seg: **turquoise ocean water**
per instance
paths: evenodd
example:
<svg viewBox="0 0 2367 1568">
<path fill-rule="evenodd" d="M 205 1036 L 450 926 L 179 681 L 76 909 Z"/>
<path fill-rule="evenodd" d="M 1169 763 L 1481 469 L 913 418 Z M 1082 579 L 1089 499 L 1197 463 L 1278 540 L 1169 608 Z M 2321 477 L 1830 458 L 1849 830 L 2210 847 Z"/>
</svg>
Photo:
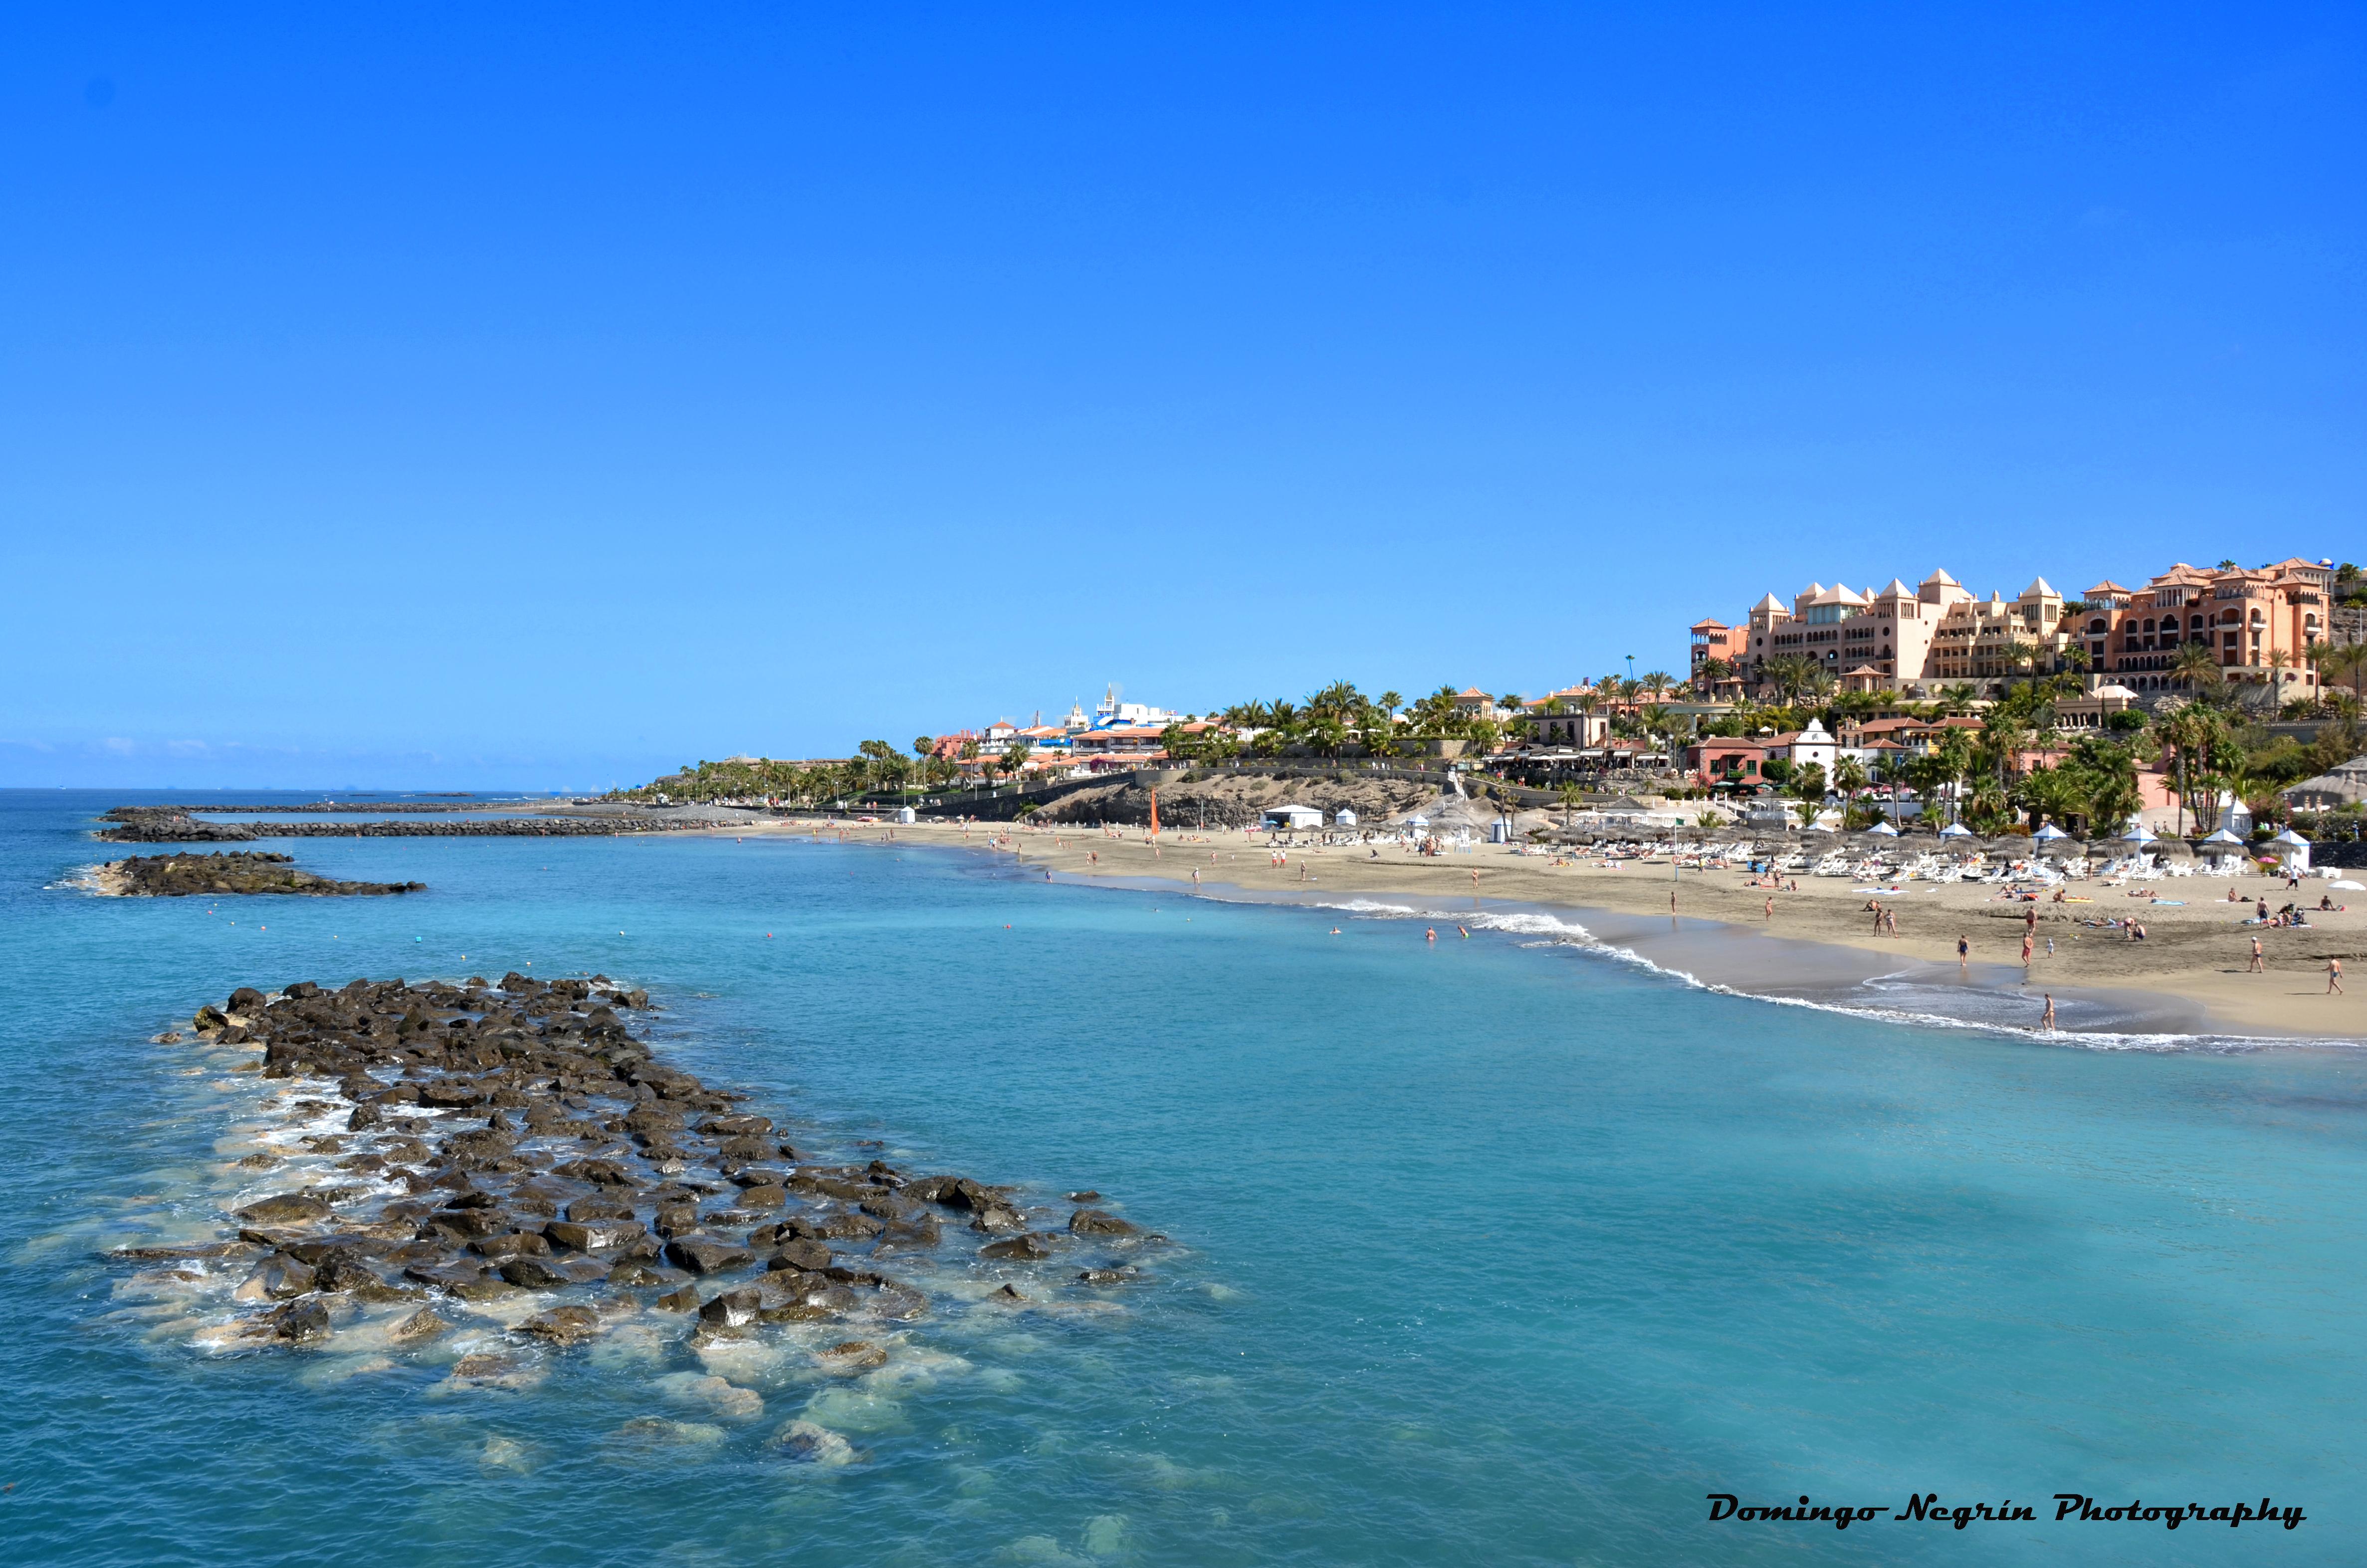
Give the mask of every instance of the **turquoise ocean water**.
<svg viewBox="0 0 2367 1568">
<path fill-rule="evenodd" d="M 109 796 L 0 792 L 0 1266 L 13 1409 L 0 1437 L 0 1562 L 36 1563 L 1229 1563 L 2349 1562 L 2366 1557 L 2367 1054 L 2340 1050 L 2111 1051 L 1874 1022 L 1706 993 L 1592 952 L 1489 933 L 1427 948 L 1416 924 L 1042 882 L 960 853 L 730 838 L 300 841 L 301 863 L 335 877 L 425 881 L 422 896 L 335 901 L 97 900 L 70 885 L 74 869 L 122 853 L 85 836 Z M 531 963 L 545 976 L 599 971 L 651 989 L 661 1045 L 712 1081 L 747 1087 L 804 1142 L 878 1139 L 902 1167 L 1104 1194 L 1172 1239 L 1116 1313 L 993 1312 L 948 1301 L 912 1328 L 904 1372 L 858 1391 L 750 1368 L 765 1411 L 706 1442 L 651 1448 L 617 1436 L 634 1418 L 676 1415 L 686 1347 L 566 1353 L 524 1392 L 443 1392 L 440 1369 L 320 1354 L 205 1355 L 174 1334 L 100 1251 L 212 1213 L 234 1088 L 146 1038 L 241 983 L 496 974 Z M 1705 1494 L 1750 1501 L 2035 1503 L 2034 1524 L 1713 1525 Z M 2300 1529 L 2053 1522 L 2055 1492 L 2120 1501 L 2301 1504 Z M 786 1463 L 764 1438 L 810 1410 L 861 1450 L 844 1469 Z"/>
</svg>

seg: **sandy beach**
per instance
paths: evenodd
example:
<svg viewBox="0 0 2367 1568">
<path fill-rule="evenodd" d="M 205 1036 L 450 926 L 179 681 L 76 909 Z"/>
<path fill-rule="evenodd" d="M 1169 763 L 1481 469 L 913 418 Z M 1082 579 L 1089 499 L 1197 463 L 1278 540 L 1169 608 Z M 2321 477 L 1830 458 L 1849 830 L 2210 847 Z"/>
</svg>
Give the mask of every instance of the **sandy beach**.
<svg viewBox="0 0 2367 1568">
<path fill-rule="evenodd" d="M 1196 870 L 1203 893 L 1297 903 L 1366 902 L 1450 919 L 1454 913 L 1562 912 L 1593 937 L 1704 982 L 1749 993 L 1837 1001 L 1851 988 L 1883 976 L 1912 987 L 1918 1008 L 2013 1027 L 2035 1027 L 2047 993 L 2056 995 L 2067 1028 L 2367 1040 L 2367 893 L 2334 892 L 2348 912 L 2313 913 L 2306 929 L 2244 926 L 2260 896 L 2274 909 L 2297 897 L 2314 906 L 2328 884 L 2313 877 L 2290 893 L 2281 880 L 2197 876 L 2117 886 L 2073 882 L 2064 902 L 2008 902 L 1995 885 L 1901 882 L 1895 892 L 1837 878 L 1801 877 L 1769 890 L 1740 870 L 1670 870 L 1668 866 L 1516 854 L 1499 845 L 1427 858 L 1393 845 L 1292 847 L 1276 866 L 1263 835 L 1164 833 L 1154 846 L 1142 831 L 990 825 L 816 824 L 798 820 L 769 830 L 881 843 L 939 845 L 1000 854 L 1063 879 L 1189 885 Z M 2146 929 L 2145 941 L 2088 923 L 2135 915 Z M 2349 994 L 2327 994 L 2327 957 L 2341 959 Z M 1892 910 L 1897 935 L 1877 934 L 1871 902 Z M 2255 934 L 2262 945 L 2265 972 L 2247 972 Z M 2034 951 L 2026 971 L 2021 959 L 2025 930 Z"/>
</svg>

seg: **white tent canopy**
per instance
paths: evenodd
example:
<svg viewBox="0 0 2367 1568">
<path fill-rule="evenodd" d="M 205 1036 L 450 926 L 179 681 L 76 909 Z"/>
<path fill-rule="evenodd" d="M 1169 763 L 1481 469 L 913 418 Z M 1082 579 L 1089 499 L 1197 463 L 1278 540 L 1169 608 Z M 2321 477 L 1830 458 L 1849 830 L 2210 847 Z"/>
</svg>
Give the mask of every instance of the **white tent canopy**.
<svg viewBox="0 0 2367 1568">
<path fill-rule="evenodd" d="M 1886 820 L 1877 823 L 1867 830 L 1870 834 L 1892 837 L 1899 836 L 1898 830 Z"/>
<path fill-rule="evenodd" d="M 2240 849 L 2245 842 L 2227 829 L 2223 827 L 2210 835 L 2203 842 L 2207 845 L 2220 845 L 2232 846 Z"/>
<path fill-rule="evenodd" d="M 1951 824 L 1940 830 L 1940 836 L 1944 838 L 1951 837 L 1962 838 L 1974 836 L 1970 830 L 1958 824 Z"/>
<path fill-rule="evenodd" d="M 1263 814 L 1263 825 L 1268 828 L 1287 830 L 1319 829 L 1323 824 L 1323 813 L 1315 808 L 1296 804 L 1286 804 L 1265 809 Z"/>
<path fill-rule="evenodd" d="M 2070 835 L 2056 826 L 2050 822 L 2042 826 L 2033 836 L 2037 841 L 2052 841 L 2067 838 Z"/>
</svg>

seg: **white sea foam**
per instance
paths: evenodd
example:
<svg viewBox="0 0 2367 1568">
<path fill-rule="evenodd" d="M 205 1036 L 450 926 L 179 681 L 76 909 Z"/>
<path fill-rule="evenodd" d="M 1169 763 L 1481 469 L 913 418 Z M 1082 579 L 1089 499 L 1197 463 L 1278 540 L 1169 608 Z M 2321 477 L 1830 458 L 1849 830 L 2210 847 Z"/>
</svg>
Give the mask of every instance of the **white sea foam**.
<svg viewBox="0 0 2367 1568">
<path fill-rule="evenodd" d="M 2334 1038 L 2254 1037 L 2232 1034 L 2099 1030 L 2043 1031 L 2033 1028 L 1891 1004 L 1810 998 L 1756 991 L 1704 979 L 1685 970 L 1658 962 L 1634 949 L 1601 939 L 1579 922 L 1538 912 L 1440 910 L 1362 898 L 1312 904 L 1361 918 L 1421 921 L 1539 938 L 1523 946 L 1569 948 L 1639 969 L 1693 990 L 1874 1022 L 1974 1032 L 2072 1049 L 2161 1051 L 2204 1051 L 2234 1052 L 2271 1049 L 2361 1046 L 2361 1040 Z M 1895 972 L 1862 983 L 1868 988 L 1903 982 Z"/>
</svg>

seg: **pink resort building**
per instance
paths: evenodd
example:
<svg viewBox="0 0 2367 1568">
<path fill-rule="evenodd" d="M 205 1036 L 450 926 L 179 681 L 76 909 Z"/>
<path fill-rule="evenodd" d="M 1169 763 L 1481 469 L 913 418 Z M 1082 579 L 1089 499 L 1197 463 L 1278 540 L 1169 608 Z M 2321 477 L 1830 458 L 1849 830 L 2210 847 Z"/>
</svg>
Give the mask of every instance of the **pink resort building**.
<svg viewBox="0 0 2367 1568">
<path fill-rule="evenodd" d="M 2287 699 L 2316 696 L 2318 677 L 2305 651 L 2327 637 L 2333 565 L 2294 558 L 2259 569 L 2173 567 L 2135 590 L 2106 580 L 2068 602 L 2042 575 L 2010 601 L 1995 592 L 1981 599 L 1941 569 L 1911 589 L 1897 579 L 1865 592 L 1813 582 L 1787 605 L 1771 593 L 1752 607 L 1740 625 L 1705 618 L 1687 629 L 1695 686 L 1712 695 L 1738 695 L 1769 687 L 1769 661 L 1795 657 L 1824 672 L 1839 688 L 1923 699 L 1961 684 L 1989 696 L 2011 677 L 2081 670 L 2094 686 L 2114 683 L 2146 697 L 2175 683 L 2169 672 L 2183 642 L 2208 645 L 2230 678 L 2277 683 Z M 1731 672 L 1718 680 L 1701 681 L 1703 666 L 1715 658 Z"/>
</svg>

